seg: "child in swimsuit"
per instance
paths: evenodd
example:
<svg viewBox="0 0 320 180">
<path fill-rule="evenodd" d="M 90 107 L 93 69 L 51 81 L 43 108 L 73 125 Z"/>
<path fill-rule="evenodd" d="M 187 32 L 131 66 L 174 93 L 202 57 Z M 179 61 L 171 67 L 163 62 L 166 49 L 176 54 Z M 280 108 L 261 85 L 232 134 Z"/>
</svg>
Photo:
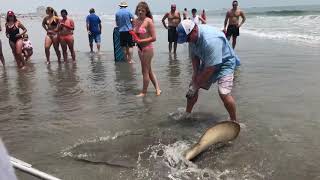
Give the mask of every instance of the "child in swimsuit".
<svg viewBox="0 0 320 180">
<path fill-rule="evenodd" d="M 28 61 L 32 55 L 33 53 L 33 48 L 31 42 L 28 38 L 28 34 L 24 34 L 23 39 L 23 46 L 22 48 L 25 60 L 26 61 Z"/>
</svg>

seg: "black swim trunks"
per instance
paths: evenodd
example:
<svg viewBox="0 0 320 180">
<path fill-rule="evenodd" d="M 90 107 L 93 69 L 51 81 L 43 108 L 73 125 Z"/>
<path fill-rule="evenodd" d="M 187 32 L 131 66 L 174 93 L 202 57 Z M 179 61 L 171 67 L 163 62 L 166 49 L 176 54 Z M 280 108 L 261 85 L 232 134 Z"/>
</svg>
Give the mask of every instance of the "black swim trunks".
<svg viewBox="0 0 320 180">
<path fill-rule="evenodd" d="M 239 36 L 240 32 L 239 34 L 239 27 L 238 27 L 235 25 L 229 25 L 227 29 L 227 31 L 226 36 L 229 37 L 233 36 L 234 37 Z"/>
<path fill-rule="evenodd" d="M 168 28 L 168 42 L 177 42 L 177 34 L 176 27 L 170 26 Z"/>
<path fill-rule="evenodd" d="M 132 35 L 127 31 L 123 31 L 125 32 L 120 32 L 120 46 L 123 47 L 133 47 L 135 45 L 133 41 Z"/>
</svg>

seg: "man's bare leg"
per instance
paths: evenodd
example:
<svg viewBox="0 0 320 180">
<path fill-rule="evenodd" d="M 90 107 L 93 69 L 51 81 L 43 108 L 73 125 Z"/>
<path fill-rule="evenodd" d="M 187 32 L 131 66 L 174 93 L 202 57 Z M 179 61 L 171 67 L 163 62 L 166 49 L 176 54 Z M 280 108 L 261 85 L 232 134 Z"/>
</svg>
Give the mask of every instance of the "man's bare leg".
<svg viewBox="0 0 320 180">
<path fill-rule="evenodd" d="M 235 49 L 237 38 L 237 36 L 233 36 L 232 43 L 233 49 Z"/>
<path fill-rule="evenodd" d="M 177 42 L 174 42 L 174 54 L 176 54 L 177 48 Z"/>
<path fill-rule="evenodd" d="M 133 55 L 133 48 L 131 47 L 127 47 L 127 55 L 128 63 L 133 63 L 132 59 Z"/>
<path fill-rule="evenodd" d="M 230 120 L 235 121 L 237 121 L 236 114 L 236 108 L 235 101 L 231 94 L 224 95 L 219 93 L 220 97 L 224 104 L 224 105 L 228 112 L 230 117 Z"/>
<path fill-rule="evenodd" d="M 199 91 L 198 90 L 192 98 L 187 98 L 187 103 L 186 112 L 191 113 L 192 110 L 198 99 L 198 95 Z"/>
<path fill-rule="evenodd" d="M 172 51 L 172 42 L 169 42 L 169 46 L 168 44 L 169 48 L 168 46 L 169 50 L 169 53 L 173 52 Z"/>
</svg>

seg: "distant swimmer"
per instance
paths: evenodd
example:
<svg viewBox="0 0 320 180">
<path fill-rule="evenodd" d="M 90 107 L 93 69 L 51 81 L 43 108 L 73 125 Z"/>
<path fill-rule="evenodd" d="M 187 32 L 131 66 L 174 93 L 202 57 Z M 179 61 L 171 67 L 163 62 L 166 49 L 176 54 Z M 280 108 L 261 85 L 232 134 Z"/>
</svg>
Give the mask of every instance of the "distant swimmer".
<svg viewBox="0 0 320 180">
<path fill-rule="evenodd" d="M 143 78 L 143 88 L 138 97 L 142 97 L 146 95 L 150 79 L 156 91 L 156 95 L 160 96 L 161 92 L 158 81 L 152 69 L 151 65 L 152 59 L 154 55 L 154 48 L 152 43 L 156 41 L 156 34 L 153 19 L 151 12 L 147 3 L 142 1 L 137 5 L 135 13 L 138 17 L 134 23 L 134 32 L 132 32 L 139 49 L 138 52 L 140 58 Z"/>
<path fill-rule="evenodd" d="M 25 61 L 29 61 L 31 56 L 33 55 L 33 47 L 31 41 L 29 39 L 28 34 L 24 34 L 23 37 L 23 48 L 22 46 L 23 53 L 25 60 Z"/>
<path fill-rule="evenodd" d="M 183 15 L 183 20 L 188 19 L 189 19 L 189 17 L 188 13 L 187 8 L 184 8 Z"/>
<path fill-rule="evenodd" d="M 6 25 L 6 36 L 8 37 L 10 46 L 12 50 L 12 52 L 14 56 L 18 67 L 22 69 L 26 68 L 25 67 L 25 63 L 24 58 L 22 52 L 22 45 L 23 47 L 22 37 L 27 31 L 27 30 L 21 22 L 17 20 L 17 19 L 13 11 L 8 11 L 7 13 L 6 22 L 5 27 Z M 20 29 L 22 29 L 22 31 L 20 34 Z"/>
<path fill-rule="evenodd" d="M 69 51 L 70 50 L 73 62 L 76 60 L 74 48 L 74 40 L 73 33 L 75 26 L 74 27 L 74 22 L 71 18 L 67 17 L 68 13 L 67 10 L 63 9 L 61 11 L 62 20 L 60 20 L 59 27 L 58 26 L 59 32 L 59 38 L 63 53 L 64 62 L 67 62 L 67 56 L 68 58 L 67 50 L 69 47 Z"/>
<path fill-rule="evenodd" d="M 120 44 L 122 48 L 125 55 L 125 57 L 128 63 L 133 63 L 132 59 L 133 53 L 133 49 L 134 43 L 132 37 L 129 32 L 130 31 L 131 31 L 133 27 L 132 23 L 134 18 L 133 14 L 127 9 L 128 5 L 126 2 L 122 2 L 119 4 L 120 8 L 116 13 L 115 18 L 117 27 L 119 28 L 120 36 Z"/>
<path fill-rule="evenodd" d="M 46 12 L 47 16 L 43 19 L 42 26 L 45 30 L 47 33 L 45 39 L 45 52 L 46 56 L 47 64 L 50 64 L 50 47 L 53 45 L 55 51 L 58 59 L 59 64 L 61 61 L 61 53 L 59 49 L 58 29 L 59 19 L 57 12 L 51 7 L 47 7 L 46 10 Z"/>
<path fill-rule="evenodd" d="M 97 51 L 100 52 L 101 37 L 101 33 L 102 27 L 100 18 L 95 13 L 95 9 L 93 8 L 92 7 L 89 11 L 90 14 L 87 16 L 86 21 L 86 25 L 88 34 L 90 50 L 91 54 L 93 51 L 93 42 L 94 40 L 97 46 Z"/>
<path fill-rule="evenodd" d="M 5 61 L 2 50 L 2 43 L 0 38 L 0 59 L 2 63 L 3 67 L 5 67 Z M 1 22 L 1 15 L 0 18 L 0 33 L 2 31 Z"/>
<path fill-rule="evenodd" d="M 239 32 L 240 27 L 243 25 L 246 20 L 246 18 L 243 11 L 239 8 L 238 7 L 238 1 L 236 0 L 234 0 L 232 3 L 233 8 L 229 10 L 226 14 L 225 20 L 224 23 L 224 31 L 228 40 L 230 40 L 231 36 L 233 37 L 232 42 L 233 49 L 234 49 L 236 45 L 237 35 L 238 37 L 240 33 Z M 239 19 L 241 16 L 242 20 L 240 24 L 239 22 Z"/>
<path fill-rule="evenodd" d="M 202 24 L 206 24 L 206 22 L 201 16 L 197 15 L 197 9 L 193 8 L 191 12 L 192 12 L 192 15 L 190 19 L 191 20 L 196 24 L 198 24 L 196 25 L 200 24 L 201 21 Z"/>
<path fill-rule="evenodd" d="M 168 33 L 169 51 L 171 54 L 172 50 L 172 43 L 174 43 L 174 51 L 172 52 L 176 53 L 177 47 L 177 37 L 176 28 L 180 22 L 181 20 L 180 13 L 176 10 L 176 6 L 177 5 L 173 4 L 171 6 L 171 11 L 166 13 L 162 19 L 163 26 L 167 29 L 168 29 Z M 168 20 L 168 26 L 165 21 L 167 18 Z"/>
<path fill-rule="evenodd" d="M 219 95 L 227 110 L 232 121 L 237 121 L 236 114 L 236 106 L 235 101 L 231 94 L 231 92 L 233 85 L 234 72 L 238 59 L 225 36 L 221 31 L 213 27 L 206 25 L 197 25 L 190 20 L 183 20 L 177 28 L 178 34 L 178 43 L 189 42 L 191 53 L 193 71 L 192 78 L 189 88 L 186 94 L 187 100 L 186 115 L 190 114 L 198 98 L 200 88 L 208 90 L 213 83 L 217 82 Z"/>
<path fill-rule="evenodd" d="M 201 14 L 201 18 L 206 21 L 207 21 L 207 18 L 206 13 L 204 8 Z M 203 24 L 205 24 L 204 22 Z"/>
</svg>

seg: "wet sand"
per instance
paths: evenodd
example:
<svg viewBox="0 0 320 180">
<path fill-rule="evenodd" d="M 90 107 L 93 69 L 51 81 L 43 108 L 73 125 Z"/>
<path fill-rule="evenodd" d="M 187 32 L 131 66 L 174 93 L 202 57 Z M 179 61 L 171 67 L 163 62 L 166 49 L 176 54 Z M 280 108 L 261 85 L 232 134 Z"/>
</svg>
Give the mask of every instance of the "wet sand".
<svg viewBox="0 0 320 180">
<path fill-rule="evenodd" d="M 158 28 L 155 56 L 153 66 L 163 92 L 160 97 L 155 96 L 155 91 L 151 85 L 146 98 L 135 98 L 142 86 L 141 70 L 136 51 L 134 59 L 137 63 L 130 65 L 123 63 L 114 63 L 113 59 L 111 35 L 112 25 L 104 24 L 102 51 L 102 55 L 91 56 L 88 52 L 87 40 L 84 23 L 76 22 L 76 33 L 77 64 L 70 63 L 58 65 L 52 49 L 53 63 L 49 66 L 45 65 L 43 43 L 44 33 L 38 20 L 28 21 L 29 35 L 35 47 L 35 54 L 26 72 L 18 71 L 8 48 L 7 40 L 1 35 L 7 66 L 6 70 L 0 69 L 0 134 L 12 155 L 29 163 L 35 167 L 65 180 L 110 179 L 277 179 L 320 179 L 320 160 L 319 120 L 320 114 L 318 110 L 320 99 L 317 95 L 319 87 L 317 78 L 320 74 L 318 70 L 320 52 L 318 47 L 282 41 L 260 39 L 245 35 L 241 36 L 236 50 L 242 62 L 241 68 L 237 71 L 233 93 L 237 101 L 239 119 L 242 124 L 240 135 L 232 144 L 219 148 L 213 148 L 199 156 L 194 163 L 187 163 L 182 160 L 182 152 L 197 140 L 206 128 L 218 121 L 228 119 L 227 114 L 218 96 L 216 85 L 208 91 L 202 91 L 192 119 L 183 122 L 174 120 L 170 114 L 177 113 L 185 106 L 186 100 L 184 96 L 191 76 L 191 66 L 186 45 L 180 45 L 176 57 L 167 53 L 166 31 L 162 28 Z M 145 146 L 145 151 L 141 152 L 135 168 L 125 168 L 79 161 L 84 156 L 90 159 L 91 155 L 113 156 L 113 154 L 103 154 L 105 148 L 107 153 L 120 146 L 113 146 L 117 142 L 130 152 Z M 152 137 L 152 143 L 148 140 L 139 143 L 139 147 L 132 147 L 136 132 Z M 20 179 L 35 179 L 18 172 Z M 122 150 L 115 157 L 127 154 Z M 125 145 L 126 140 L 131 145 L 129 149 Z M 74 155 L 76 151 L 81 152 L 79 157 Z"/>
</svg>

